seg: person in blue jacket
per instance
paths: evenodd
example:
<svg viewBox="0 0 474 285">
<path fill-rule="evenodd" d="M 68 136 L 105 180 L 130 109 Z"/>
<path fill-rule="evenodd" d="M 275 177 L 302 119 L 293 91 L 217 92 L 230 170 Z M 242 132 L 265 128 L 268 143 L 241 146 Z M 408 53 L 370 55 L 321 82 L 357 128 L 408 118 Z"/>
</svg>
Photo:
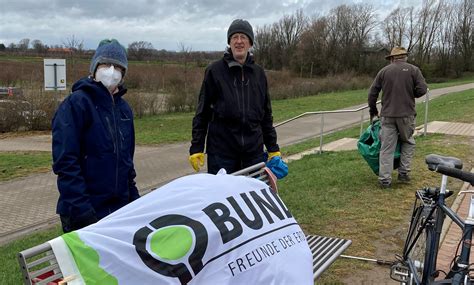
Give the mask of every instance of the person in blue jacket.
<svg viewBox="0 0 474 285">
<path fill-rule="evenodd" d="M 92 59 L 90 66 L 90 75 L 77 81 L 72 88 L 72 93 L 61 103 L 52 120 L 52 139 L 53 170 L 57 177 L 57 185 L 60 194 L 57 205 L 57 212 L 60 216 L 63 232 L 69 232 L 90 225 L 134 200 L 139 198 L 135 180 L 136 175 L 133 160 L 135 145 L 135 138 L 132 109 L 122 97 L 127 91 L 123 85 L 128 66 L 126 50 L 116 39 L 101 41 Z"/>
</svg>

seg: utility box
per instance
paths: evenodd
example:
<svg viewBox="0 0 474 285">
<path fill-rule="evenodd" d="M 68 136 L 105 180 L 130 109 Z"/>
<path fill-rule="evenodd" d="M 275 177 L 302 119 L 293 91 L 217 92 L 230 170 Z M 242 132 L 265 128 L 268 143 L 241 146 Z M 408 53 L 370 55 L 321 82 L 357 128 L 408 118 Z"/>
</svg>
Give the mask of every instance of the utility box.
<svg viewBox="0 0 474 285">
<path fill-rule="evenodd" d="M 66 59 L 44 59 L 44 85 L 46 91 L 57 90 L 66 90 Z"/>
</svg>

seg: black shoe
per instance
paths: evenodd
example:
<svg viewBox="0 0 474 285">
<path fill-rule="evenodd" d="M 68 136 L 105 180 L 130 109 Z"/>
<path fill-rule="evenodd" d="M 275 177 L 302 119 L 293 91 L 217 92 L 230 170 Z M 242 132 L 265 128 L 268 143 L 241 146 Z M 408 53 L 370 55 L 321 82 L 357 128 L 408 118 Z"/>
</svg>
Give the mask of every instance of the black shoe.
<svg viewBox="0 0 474 285">
<path fill-rule="evenodd" d="M 380 188 L 383 189 L 387 189 L 391 188 L 391 183 L 389 182 L 380 182 Z"/>
<path fill-rule="evenodd" d="M 400 174 L 399 172 L 398 177 L 398 181 L 405 183 L 407 183 L 411 181 L 411 180 L 408 174 Z"/>
</svg>

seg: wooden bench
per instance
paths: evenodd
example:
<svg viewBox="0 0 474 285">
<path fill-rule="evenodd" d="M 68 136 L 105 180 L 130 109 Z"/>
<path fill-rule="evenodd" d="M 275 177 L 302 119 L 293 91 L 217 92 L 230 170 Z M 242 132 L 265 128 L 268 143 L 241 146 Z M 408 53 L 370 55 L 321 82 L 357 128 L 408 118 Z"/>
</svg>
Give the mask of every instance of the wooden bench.
<svg viewBox="0 0 474 285">
<path fill-rule="evenodd" d="M 55 256 L 49 243 L 46 242 L 37 246 L 21 251 L 18 255 L 18 259 L 23 276 L 24 284 L 50 285 L 55 284 L 59 285 L 64 283 L 68 280 L 63 280 L 63 275 L 56 260 Z M 346 248 L 350 246 L 351 241 L 345 239 L 312 235 L 306 235 L 307 241 L 313 255 L 313 275 L 315 280 L 339 257 Z M 263 181 L 275 191 L 277 191 L 276 186 L 276 178 L 265 166 L 263 162 L 231 174 L 232 175 L 242 175 L 252 177 Z"/>
</svg>

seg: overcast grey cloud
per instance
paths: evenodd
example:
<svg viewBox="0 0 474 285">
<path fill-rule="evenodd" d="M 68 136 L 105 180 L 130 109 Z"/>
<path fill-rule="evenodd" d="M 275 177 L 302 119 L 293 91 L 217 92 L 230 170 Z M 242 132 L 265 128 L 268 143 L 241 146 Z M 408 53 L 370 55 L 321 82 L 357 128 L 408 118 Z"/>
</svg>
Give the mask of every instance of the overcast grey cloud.
<svg viewBox="0 0 474 285">
<path fill-rule="evenodd" d="M 419 5 L 422 0 L 401 0 L 397 1 L 375 0 L 235 0 L 198 0 L 194 1 L 166 0 L 83 0 L 0 0 L 0 42 L 5 44 L 16 43 L 25 38 L 32 40 L 37 39 L 48 45 L 57 45 L 65 42 L 73 36 L 84 43 L 86 49 L 94 48 L 102 38 L 116 38 L 125 46 L 134 41 L 149 41 L 156 49 L 179 50 L 181 45 L 196 51 L 206 50 L 210 51 L 223 50 L 226 45 L 226 30 L 231 21 L 236 18 L 246 18 L 255 28 L 278 21 L 286 14 L 292 14 L 298 9 L 302 9 L 306 16 L 323 15 L 339 5 L 361 3 L 373 5 L 381 19 L 390 11 L 399 6 Z"/>
</svg>

